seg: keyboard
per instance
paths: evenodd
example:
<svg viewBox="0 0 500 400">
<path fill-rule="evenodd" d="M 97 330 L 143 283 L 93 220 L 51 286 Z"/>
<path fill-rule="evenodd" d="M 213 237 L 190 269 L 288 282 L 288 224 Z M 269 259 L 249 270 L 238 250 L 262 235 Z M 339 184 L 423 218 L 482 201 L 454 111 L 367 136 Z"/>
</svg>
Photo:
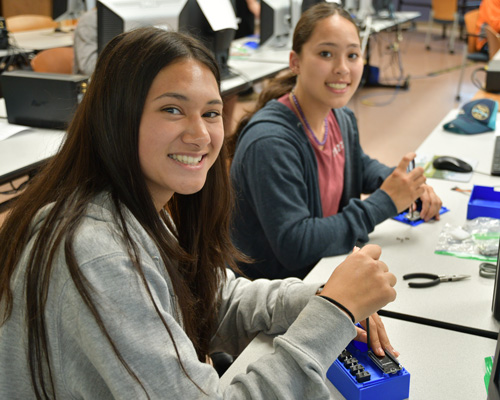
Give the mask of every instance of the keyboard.
<svg viewBox="0 0 500 400">
<path fill-rule="evenodd" d="M 500 136 L 496 135 L 495 138 L 494 148 L 492 164 L 491 173 L 491 175 L 498 176 L 500 176 Z"/>
</svg>

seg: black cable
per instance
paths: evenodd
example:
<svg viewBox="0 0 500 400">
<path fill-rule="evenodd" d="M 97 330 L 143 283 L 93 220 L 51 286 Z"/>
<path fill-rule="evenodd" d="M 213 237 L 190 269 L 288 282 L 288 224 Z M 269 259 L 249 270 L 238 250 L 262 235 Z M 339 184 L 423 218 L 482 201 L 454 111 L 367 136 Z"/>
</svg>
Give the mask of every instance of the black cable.
<svg viewBox="0 0 500 400">
<path fill-rule="evenodd" d="M 370 332 L 369 321 L 369 317 L 367 317 L 366 320 L 366 324 L 367 340 L 367 344 L 368 350 L 371 350 L 370 339 Z"/>
</svg>

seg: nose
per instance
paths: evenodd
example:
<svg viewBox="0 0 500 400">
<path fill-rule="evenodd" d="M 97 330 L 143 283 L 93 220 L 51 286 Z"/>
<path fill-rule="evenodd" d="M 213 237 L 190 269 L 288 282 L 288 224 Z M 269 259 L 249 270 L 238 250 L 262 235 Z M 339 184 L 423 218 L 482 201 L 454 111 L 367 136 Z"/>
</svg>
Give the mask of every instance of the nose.
<svg viewBox="0 0 500 400">
<path fill-rule="evenodd" d="M 337 74 L 342 75 L 348 74 L 349 72 L 348 64 L 347 63 L 347 59 L 343 57 L 340 57 L 334 68 L 334 72 Z"/>
<path fill-rule="evenodd" d="M 211 141 L 209 132 L 202 118 L 195 117 L 189 121 L 189 126 L 185 130 L 182 136 L 182 141 L 188 144 L 192 144 L 200 148 L 202 148 L 207 145 Z"/>
</svg>

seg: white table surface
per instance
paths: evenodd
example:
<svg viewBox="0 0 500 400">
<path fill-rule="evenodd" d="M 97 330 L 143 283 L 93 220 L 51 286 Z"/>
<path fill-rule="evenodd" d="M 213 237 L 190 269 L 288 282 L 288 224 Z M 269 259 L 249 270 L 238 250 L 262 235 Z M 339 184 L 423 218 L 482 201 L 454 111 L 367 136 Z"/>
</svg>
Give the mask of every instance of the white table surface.
<svg viewBox="0 0 500 400">
<path fill-rule="evenodd" d="M 9 33 L 9 42 L 13 49 L 9 50 L 0 50 L 0 57 L 9 54 L 9 52 L 14 52 L 23 51 L 30 52 L 39 50 L 43 50 L 51 48 L 73 46 L 74 35 L 72 31 L 56 32 L 52 29 L 44 29 L 21 32 L 13 33 Z"/>
<path fill-rule="evenodd" d="M 382 246 L 382 259 L 399 280 L 396 286 L 398 294 L 396 301 L 387 305 L 384 310 L 490 332 L 496 335 L 500 327 L 499 323 L 492 317 L 491 308 L 494 280 L 478 276 L 478 268 L 480 261 L 463 259 L 434 253 L 439 235 L 445 223 L 462 226 L 466 221 L 468 196 L 450 189 L 455 186 L 470 190 L 474 184 L 489 186 L 500 186 L 500 178 L 476 173 L 469 184 L 428 178 L 428 182 L 443 201 L 443 205 L 451 210 L 441 216 L 441 222 L 433 221 L 413 227 L 393 220 L 388 220 L 377 226 L 369 236 L 369 242 Z M 479 161 L 476 170 L 489 173 L 491 167 L 494 133 L 485 133 L 472 136 L 455 134 L 444 131 L 441 127 L 443 123 L 452 120 L 457 111 L 450 112 L 417 150 L 417 154 L 446 155 L 474 158 Z M 464 274 L 471 275 L 470 279 L 457 282 L 445 282 L 433 287 L 422 289 L 409 288 L 402 275 L 413 272 L 427 272 L 441 274 Z M 325 281 L 333 270 L 346 256 L 323 258 L 305 279 L 319 283 Z"/>
<path fill-rule="evenodd" d="M 258 43 L 259 38 L 242 38 L 234 41 L 232 47 L 231 58 L 255 62 L 262 64 L 265 63 L 283 63 L 288 64 L 291 47 L 291 42 L 282 44 L 284 46 L 277 47 L 266 43 L 262 46 L 254 50 L 247 48 L 244 44 L 249 41 L 254 41 Z M 414 20 L 421 15 L 418 11 L 405 11 L 403 12 L 395 12 L 395 19 L 373 19 L 371 27 L 370 34 L 374 34 L 404 23 Z M 243 52 L 238 52 L 238 49 L 243 50 Z M 361 32 L 362 37 L 365 32 Z"/>
<path fill-rule="evenodd" d="M 494 355 L 496 344 L 495 340 L 477 336 L 390 318 L 383 318 L 384 324 L 390 335 L 391 343 L 401 353 L 399 360 L 410 375 L 410 399 L 417 400 L 429 400 L 446 399 L 461 400 L 486 399 L 486 392 L 483 380 L 485 371 L 484 358 Z M 260 333 L 240 355 L 221 378 L 222 387 L 229 385 L 235 376 L 245 372 L 248 365 L 264 355 L 273 352 L 272 337 Z M 330 389 L 332 399 L 345 399 L 340 393 L 328 380 L 327 384 Z"/>
<path fill-rule="evenodd" d="M 5 140 L 0 140 L 0 181 L 19 171 L 24 173 L 29 166 L 34 166 L 55 154 L 64 138 L 64 132 L 62 131 L 27 127 L 26 131 L 17 134 Z M 287 64 L 272 63 L 261 65 L 257 63 L 249 62 L 242 60 L 230 60 L 229 65 L 239 76 L 221 81 L 221 89 L 224 94 L 236 93 L 252 84 L 275 74 L 288 67 Z M 4 99 L 0 99 L 0 132 L 3 124 L 7 124 Z"/>
</svg>

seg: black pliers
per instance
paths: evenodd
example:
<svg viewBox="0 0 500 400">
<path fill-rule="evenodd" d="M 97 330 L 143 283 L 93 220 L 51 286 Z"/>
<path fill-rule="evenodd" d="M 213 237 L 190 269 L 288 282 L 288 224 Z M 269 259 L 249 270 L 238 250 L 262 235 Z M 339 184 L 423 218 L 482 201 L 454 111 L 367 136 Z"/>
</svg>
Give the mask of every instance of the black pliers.
<svg viewBox="0 0 500 400">
<path fill-rule="evenodd" d="M 446 282 L 457 281 L 469 278 L 471 275 L 440 275 L 428 273 L 411 273 L 403 276 L 403 280 L 423 278 L 424 279 L 430 279 L 426 282 L 409 282 L 408 285 L 413 288 L 422 288 L 431 287 L 437 285 L 442 282 Z"/>
</svg>

